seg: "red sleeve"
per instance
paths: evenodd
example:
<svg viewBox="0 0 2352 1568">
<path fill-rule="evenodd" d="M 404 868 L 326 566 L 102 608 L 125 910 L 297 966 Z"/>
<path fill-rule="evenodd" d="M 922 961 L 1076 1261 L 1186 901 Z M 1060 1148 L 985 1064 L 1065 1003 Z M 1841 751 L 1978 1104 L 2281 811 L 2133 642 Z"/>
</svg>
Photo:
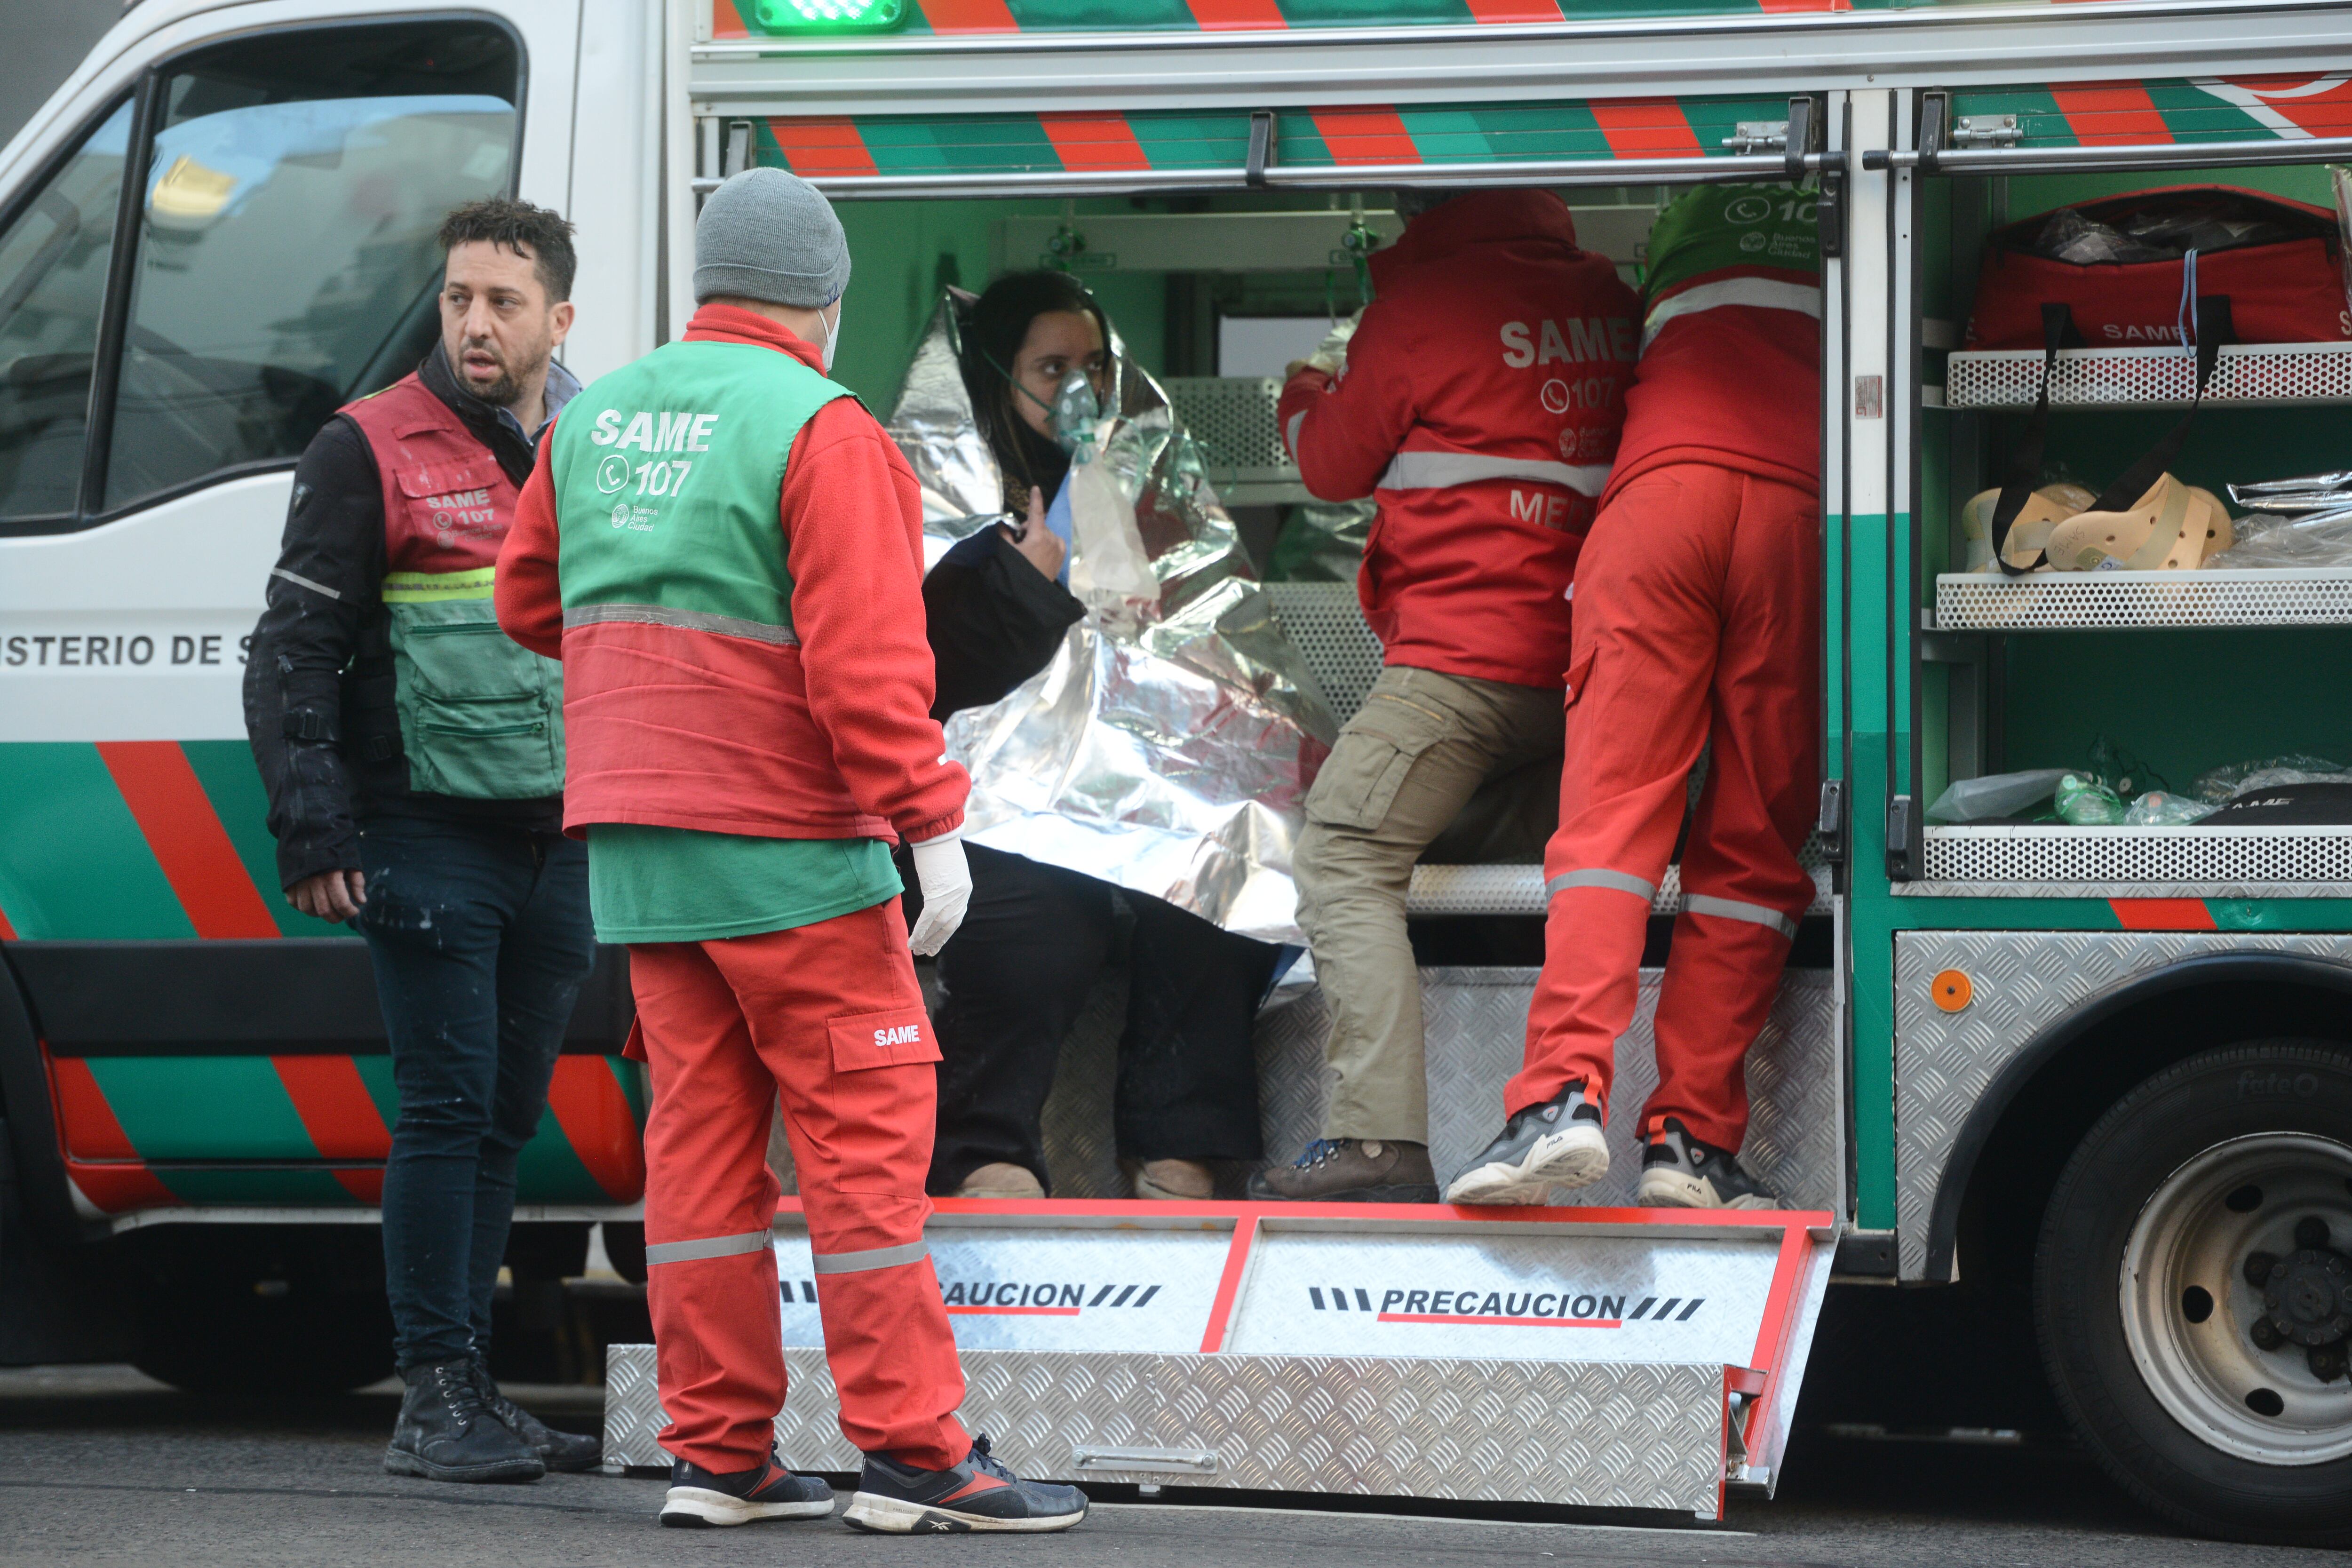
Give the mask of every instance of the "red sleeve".
<svg viewBox="0 0 2352 1568">
<path fill-rule="evenodd" d="M 870 414 L 852 399 L 838 398 L 803 426 L 791 455 L 779 501 L 793 588 L 792 610 L 812 717 L 832 743 L 836 765 L 860 810 L 887 819 L 909 843 L 934 837 L 960 826 L 970 782 L 963 767 L 946 759 L 940 725 L 929 715 L 934 694 L 934 668 L 921 593 L 920 499 L 915 476 Z"/>
<path fill-rule="evenodd" d="M 1336 378 L 1311 368 L 1303 369 L 1284 387 L 1276 418 L 1309 492 L 1325 500 L 1355 500 L 1370 495 L 1415 420 L 1412 353 L 1397 339 L 1399 324 L 1375 302 L 1349 342 L 1345 373 Z"/>
<path fill-rule="evenodd" d="M 495 574 L 494 602 L 499 624 L 510 638 L 533 652 L 553 659 L 561 657 L 562 605 L 558 572 L 560 544 L 550 463 L 554 428 L 551 426 L 541 440 L 534 468 L 519 498 L 515 517 L 499 552 Z"/>
</svg>

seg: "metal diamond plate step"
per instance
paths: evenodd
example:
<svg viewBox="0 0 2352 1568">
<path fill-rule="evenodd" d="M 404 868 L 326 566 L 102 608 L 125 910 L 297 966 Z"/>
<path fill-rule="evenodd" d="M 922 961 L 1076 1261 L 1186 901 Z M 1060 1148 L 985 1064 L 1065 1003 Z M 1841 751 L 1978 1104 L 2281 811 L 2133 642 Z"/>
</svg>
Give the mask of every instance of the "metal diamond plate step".
<svg viewBox="0 0 2352 1568">
<path fill-rule="evenodd" d="M 1833 1250 L 1828 1213 L 1721 1215 L 1615 1209 L 1450 1210 L 1436 1206 L 944 1203 L 927 1236 L 969 1383 L 961 1418 L 1024 1472 L 1044 1478 L 1530 1501 L 1719 1514 L 1726 1479 L 1773 1484 Z M 787 1213 L 777 1229 L 782 1337 L 793 1388 L 775 1429 L 787 1462 L 837 1472 L 860 1463 L 836 1426 L 805 1235 Z M 609 1349 L 605 1447 L 607 1468 L 665 1465 L 652 1346 Z"/>
</svg>

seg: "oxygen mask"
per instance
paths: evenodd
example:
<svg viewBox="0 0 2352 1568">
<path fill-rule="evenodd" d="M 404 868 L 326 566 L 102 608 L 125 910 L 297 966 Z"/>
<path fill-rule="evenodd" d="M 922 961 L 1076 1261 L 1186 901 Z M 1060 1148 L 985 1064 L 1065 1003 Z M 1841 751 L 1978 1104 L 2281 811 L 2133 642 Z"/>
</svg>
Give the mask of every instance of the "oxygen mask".
<svg viewBox="0 0 2352 1568">
<path fill-rule="evenodd" d="M 1081 368 L 1072 368 L 1062 379 L 1051 411 L 1054 439 L 1078 464 L 1089 463 L 1095 456 L 1095 441 L 1104 412 L 1092 378 Z"/>
</svg>

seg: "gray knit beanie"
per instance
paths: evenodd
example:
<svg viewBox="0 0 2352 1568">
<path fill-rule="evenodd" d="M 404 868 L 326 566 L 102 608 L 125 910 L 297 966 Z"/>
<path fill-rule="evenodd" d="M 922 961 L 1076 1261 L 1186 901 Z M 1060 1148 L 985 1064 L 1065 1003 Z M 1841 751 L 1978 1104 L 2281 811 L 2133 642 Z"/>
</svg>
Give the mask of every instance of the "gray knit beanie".
<svg viewBox="0 0 2352 1568">
<path fill-rule="evenodd" d="M 803 309 L 821 309 L 842 296 L 851 274 L 851 260 L 842 226 L 826 197 L 801 178 L 774 167 L 753 167 L 730 177 L 707 198 L 696 226 L 694 292 L 698 304 L 717 296 L 733 296 Z"/>
</svg>

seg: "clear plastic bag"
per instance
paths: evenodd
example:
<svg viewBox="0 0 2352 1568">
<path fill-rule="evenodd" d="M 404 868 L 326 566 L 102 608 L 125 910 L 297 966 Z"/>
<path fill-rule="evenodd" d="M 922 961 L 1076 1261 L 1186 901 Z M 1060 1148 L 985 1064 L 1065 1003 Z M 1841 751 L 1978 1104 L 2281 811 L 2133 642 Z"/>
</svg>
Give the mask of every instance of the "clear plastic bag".
<svg viewBox="0 0 2352 1568">
<path fill-rule="evenodd" d="M 2078 265 L 2126 263 L 2171 259 L 2179 253 L 2132 240 L 2116 228 L 2089 218 L 2072 207 L 2054 209 L 2038 234 L 2032 248 L 2037 255 Z"/>
<path fill-rule="evenodd" d="M 1965 823 L 2021 815 L 2050 800 L 2060 780 L 2067 775 L 2064 769 L 2041 769 L 1956 781 L 1938 795 L 1927 812 L 1930 819 L 1950 823 Z"/>
<path fill-rule="evenodd" d="M 2055 805 L 2060 819 L 2073 826 L 2108 826 L 2123 824 L 2126 819 L 2126 808 L 2116 791 L 2104 784 L 2074 772 L 2063 774 L 2055 787 Z"/>
<path fill-rule="evenodd" d="M 2180 826 L 2194 823 L 2210 813 L 2215 807 L 2182 796 L 2161 791 L 2149 791 L 2132 802 L 2125 816 L 2126 824 L 2131 826 Z"/>
<path fill-rule="evenodd" d="M 2352 783 L 2352 769 L 2330 760 L 2308 754 L 2292 753 L 2273 758 L 2230 764 L 2209 771 L 2198 779 L 2195 793 L 2199 799 L 2211 805 L 2220 805 L 2247 792 L 2285 785 L 2316 783 Z"/>
<path fill-rule="evenodd" d="M 2145 209 L 2125 213 L 2114 226 L 2087 216 L 2075 208 L 2054 209 L 2035 237 L 2033 253 L 2078 265 L 2148 263 L 2179 259 L 2191 249 L 2208 253 L 2304 237 L 2305 232 L 2239 199 L 2219 196 L 2201 200 L 2191 197 L 2158 201 Z"/>
<path fill-rule="evenodd" d="M 2233 547 L 2205 561 L 2205 567 L 2217 570 L 2304 568 L 2352 566 L 2352 510 L 2340 510 L 2292 519 L 2252 516 L 2237 521 Z"/>
</svg>

